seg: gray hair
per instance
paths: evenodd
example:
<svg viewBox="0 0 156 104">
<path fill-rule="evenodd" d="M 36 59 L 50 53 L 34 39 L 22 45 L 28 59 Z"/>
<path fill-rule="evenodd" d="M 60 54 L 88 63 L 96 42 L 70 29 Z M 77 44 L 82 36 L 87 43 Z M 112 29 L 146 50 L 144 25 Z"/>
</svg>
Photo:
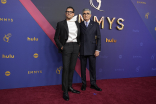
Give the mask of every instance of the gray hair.
<svg viewBox="0 0 156 104">
<path fill-rule="evenodd" d="M 89 9 L 83 9 L 83 13 L 85 11 L 89 11 L 91 15 L 91 10 Z"/>
</svg>

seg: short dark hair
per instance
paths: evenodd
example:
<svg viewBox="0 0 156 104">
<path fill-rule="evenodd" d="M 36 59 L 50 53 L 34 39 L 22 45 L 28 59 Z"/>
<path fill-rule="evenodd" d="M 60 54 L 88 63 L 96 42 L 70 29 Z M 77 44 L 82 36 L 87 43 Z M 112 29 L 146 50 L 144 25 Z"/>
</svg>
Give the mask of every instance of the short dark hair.
<svg viewBox="0 0 156 104">
<path fill-rule="evenodd" d="M 67 7 L 66 10 L 67 12 L 67 9 L 71 8 L 72 10 L 73 8 L 73 14 L 75 12 L 74 8 L 71 6 Z"/>
</svg>

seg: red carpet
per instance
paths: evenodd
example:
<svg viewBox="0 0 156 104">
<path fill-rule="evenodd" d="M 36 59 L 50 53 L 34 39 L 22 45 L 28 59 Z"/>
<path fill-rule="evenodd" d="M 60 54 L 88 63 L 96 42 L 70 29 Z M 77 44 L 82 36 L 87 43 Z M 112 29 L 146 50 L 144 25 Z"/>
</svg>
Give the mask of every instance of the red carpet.
<svg viewBox="0 0 156 104">
<path fill-rule="evenodd" d="M 65 101 L 62 97 L 63 92 L 61 90 L 61 85 L 36 87 L 22 88 L 12 89 L 0 90 L 0 104 L 156 104 L 156 77 L 144 77 L 142 78 L 135 78 L 115 79 L 97 80 L 97 85 L 104 91 L 100 92 L 99 92 L 89 88 L 90 84 L 88 82 L 86 91 L 81 91 L 81 94 L 76 94 L 69 92 L 70 101 Z M 81 84 L 73 84 L 73 88 L 79 90 L 80 90 Z"/>
</svg>

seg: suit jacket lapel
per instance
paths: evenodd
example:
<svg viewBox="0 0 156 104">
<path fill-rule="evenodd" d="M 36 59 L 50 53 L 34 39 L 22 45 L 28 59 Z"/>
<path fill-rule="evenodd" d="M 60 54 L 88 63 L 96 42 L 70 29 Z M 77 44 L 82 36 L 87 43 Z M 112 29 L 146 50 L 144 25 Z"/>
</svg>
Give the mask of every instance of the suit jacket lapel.
<svg viewBox="0 0 156 104">
<path fill-rule="evenodd" d="M 90 22 L 87 28 L 87 30 L 91 30 L 89 29 L 92 28 L 93 24 L 93 21 L 91 19 Z"/>
<path fill-rule="evenodd" d="M 81 23 L 82 29 L 83 27 L 86 31 L 87 28 L 84 23 L 84 21 L 82 22 Z"/>
<path fill-rule="evenodd" d="M 78 36 L 79 34 L 79 24 L 76 20 L 75 22 L 78 30 L 77 33 Z"/>
<path fill-rule="evenodd" d="M 65 19 L 63 23 L 64 25 L 66 32 L 67 30 L 67 36 L 69 32 L 68 30 L 67 21 Z"/>
</svg>

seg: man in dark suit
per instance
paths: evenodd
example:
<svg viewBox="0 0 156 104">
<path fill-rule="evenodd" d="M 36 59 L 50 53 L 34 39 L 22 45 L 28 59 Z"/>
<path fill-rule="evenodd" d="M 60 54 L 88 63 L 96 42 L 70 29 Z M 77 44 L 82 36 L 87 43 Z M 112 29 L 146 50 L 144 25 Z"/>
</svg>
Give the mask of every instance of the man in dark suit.
<svg viewBox="0 0 156 104">
<path fill-rule="evenodd" d="M 80 23 L 80 52 L 81 68 L 81 73 L 82 85 L 81 90 L 86 90 L 86 69 L 87 59 L 89 59 L 89 65 L 90 75 L 90 79 L 91 87 L 89 88 L 92 88 L 98 91 L 102 91 L 102 89 L 97 86 L 96 83 L 96 57 L 99 56 L 99 52 L 101 51 L 101 37 L 99 25 L 98 23 L 91 20 L 90 21 L 91 15 L 91 11 L 88 9 L 84 9 L 83 11 L 83 15 L 84 21 Z"/>
<path fill-rule="evenodd" d="M 68 91 L 70 91 L 74 93 L 81 93 L 78 91 L 73 89 L 72 86 L 73 75 L 74 73 L 75 67 L 77 60 L 79 51 L 80 35 L 79 23 L 76 21 L 77 19 L 76 15 L 74 18 L 74 11 L 73 7 L 67 7 L 66 12 L 66 19 L 62 21 L 57 23 L 57 25 L 54 39 L 59 50 L 59 52 L 62 52 L 63 69 L 62 76 L 62 90 L 64 91 L 63 93 L 63 97 L 67 102 L 69 99 Z"/>
</svg>

